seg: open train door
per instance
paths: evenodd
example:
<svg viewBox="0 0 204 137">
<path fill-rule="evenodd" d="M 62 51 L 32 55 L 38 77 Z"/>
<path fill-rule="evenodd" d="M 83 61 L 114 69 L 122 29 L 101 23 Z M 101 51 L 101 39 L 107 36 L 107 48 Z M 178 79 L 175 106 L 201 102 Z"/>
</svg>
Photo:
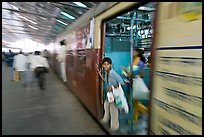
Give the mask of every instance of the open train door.
<svg viewBox="0 0 204 137">
<path fill-rule="evenodd" d="M 202 2 L 160 2 L 158 8 L 155 28 L 154 31 L 154 38 L 152 54 L 152 61 L 151 68 L 153 68 L 151 74 L 151 98 L 149 134 L 183 135 L 191 135 L 202 134 Z"/>
<path fill-rule="evenodd" d="M 129 111 L 130 112 L 126 113 L 122 110 L 119 111 L 118 118 L 120 125 L 120 127 L 117 132 L 110 132 L 111 134 L 124 135 L 130 134 L 141 135 L 147 135 L 148 116 L 147 112 L 149 103 L 149 99 L 141 99 L 138 101 L 140 104 L 140 109 L 136 110 L 137 106 L 133 105 L 132 89 L 128 82 L 133 78 L 128 79 L 124 75 L 121 68 L 130 66 L 130 73 L 133 65 L 131 65 L 133 61 L 133 48 L 139 48 L 143 49 L 145 54 L 151 52 L 150 48 L 152 36 L 150 32 L 152 32 L 152 21 L 154 17 L 155 7 L 156 2 L 146 3 L 136 3 L 132 6 L 128 8 L 123 9 L 121 5 L 117 8 L 121 10 L 116 14 L 112 14 L 113 10 L 110 14 L 110 16 L 102 20 L 100 24 L 101 29 L 100 36 L 101 43 L 100 56 L 100 63 L 103 57 L 110 57 L 113 63 L 112 67 L 115 71 L 126 83 L 122 86 L 126 99 L 129 104 Z M 105 86 L 106 82 L 102 82 L 100 78 L 100 107 L 100 111 L 103 117 L 104 112 L 104 108 L 103 106 L 105 98 L 107 92 Z M 144 65 L 144 82 L 147 86 L 149 83 L 149 74 L 148 76 L 149 69 L 145 60 Z M 105 128 L 109 131 L 109 125 L 102 123 Z M 133 118 L 138 117 L 136 122 L 133 123 Z M 138 115 L 132 114 L 135 109 Z M 103 69 L 102 68 L 102 64 L 99 64 L 99 68 Z M 122 3 L 123 5 L 126 3 Z"/>
</svg>

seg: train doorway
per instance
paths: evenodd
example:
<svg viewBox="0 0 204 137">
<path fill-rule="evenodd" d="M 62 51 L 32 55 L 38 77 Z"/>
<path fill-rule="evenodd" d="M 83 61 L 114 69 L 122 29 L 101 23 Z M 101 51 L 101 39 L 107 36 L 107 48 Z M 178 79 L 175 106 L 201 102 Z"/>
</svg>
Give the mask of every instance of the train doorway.
<svg viewBox="0 0 204 137">
<path fill-rule="evenodd" d="M 128 103 L 129 109 L 129 113 L 127 114 L 122 111 L 119 112 L 119 121 L 120 127 L 116 134 L 121 134 L 148 135 L 148 126 L 149 118 L 148 114 L 149 102 L 148 98 L 135 99 L 133 96 L 133 89 L 131 83 L 134 79 L 135 75 L 139 75 L 140 65 L 134 63 L 135 61 L 133 55 L 134 49 L 138 49 L 144 59 L 139 58 L 142 65 L 141 69 L 143 70 L 143 76 L 141 76 L 146 86 L 149 88 L 149 72 L 151 48 L 153 35 L 153 21 L 155 12 L 156 4 L 155 2 L 151 2 L 144 5 L 138 6 L 130 10 L 125 13 L 119 15 L 105 21 L 104 22 L 105 33 L 104 34 L 103 57 L 110 57 L 112 60 L 112 68 L 122 77 L 126 84 L 122 86 Z M 106 85 L 103 81 L 103 100 L 105 100 L 107 92 L 106 89 Z M 133 75 L 129 77 L 124 73 L 123 68 L 127 68 L 126 71 Z M 139 65 L 139 67 L 131 67 Z M 134 68 L 139 69 L 134 71 Z"/>
</svg>

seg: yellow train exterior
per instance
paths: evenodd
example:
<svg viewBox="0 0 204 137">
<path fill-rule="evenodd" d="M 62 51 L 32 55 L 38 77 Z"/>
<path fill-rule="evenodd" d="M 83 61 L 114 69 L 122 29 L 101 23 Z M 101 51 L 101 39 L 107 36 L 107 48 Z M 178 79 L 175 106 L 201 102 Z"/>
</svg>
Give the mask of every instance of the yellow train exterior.
<svg viewBox="0 0 204 137">
<path fill-rule="evenodd" d="M 154 70 L 152 75 L 153 83 L 151 92 L 152 96 L 151 100 L 150 121 L 150 130 L 151 134 L 182 135 L 202 135 L 202 2 L 166 2 L 161 4 L 160 2 L 157 10 L 158 14 L 157 15 L 155 35 L 154 51 Z"/>
<path fill-rule="evenodd" d="M 151 86 L 150 107 L 149 134 L 202 134 L 202 53 L 202 3 L 192 2 L 159 2 L 156 10 L 157 16 L 155 22 L 154 38 L 152 48 L 152 57 L 154 61 L 150 69 L 152 69 L 150 76 Z M 102 82 L 97 72 L 100 67 L 100 62 L 103 56 L 104 36 L 104 28 L 103 21 L 117 15 L 122 12 L 126 11 L 131 8 L 144 4 L 141 2 L 103 2 L 94 7 L 67 29 L 64 33 L 60 34 L 55 41 L 55 45 L 59 45 L 61 40 L 65 39 L 67 43 L 67 62 L 66 69 L 68 82 L 67 85 L 79 98 L 84 105 L 97 120 L 100 120 L 103 114 L 102 107 Z M 93 47 L 80 49 L 74 48 L 77 41 L 73 40 L 74 34 L 78 29 L 90 24 L 90 20 L 94 20 L 93 31 Z M 161 58 L 169 59 L 172 65 L 162 64 Z M 80 60 L 82 56 L 86 56 L 86 64 L 82 65 Z M 172 80 L 170 75 L 175 76 L 178 81 Z M 83 73 L 78 73 L 76 69 L 83 69 Z M 52 62 L 57 63 L 54 56 Z M 53 56 L 58 53 L 57 52 L 52 54 Z M 56 67 L 59 65 L 55 65 L 51 67 Z M 166 77 L 161 77 L 162 75 L 166 75 Z M 191 62 L 186 64 L 185 61 Z M 172 96 L 174 95 L 179 95 L 176 97 Z M 189 98 L 187 99 L 180 99 L 182 98 Z M 186 80 L 188 82 L 182 82 Z"/>
</svg>

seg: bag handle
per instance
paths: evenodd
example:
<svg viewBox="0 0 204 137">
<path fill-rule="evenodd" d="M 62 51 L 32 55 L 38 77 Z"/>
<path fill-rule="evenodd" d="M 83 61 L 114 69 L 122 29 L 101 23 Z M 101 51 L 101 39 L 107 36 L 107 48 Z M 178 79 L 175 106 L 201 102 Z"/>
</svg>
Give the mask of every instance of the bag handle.
<svg viewBox="0 0 204 137">
<path fill-rule="evenodd" d="M 118 88 L 121 88 L 121 84 L 119 83 L 117 84 L 119 85 Z M 114 90 L 114 86 L 112 84 L 111 88 L 112 86 L 112 90 Z"/>
<path fill-rule="evenodd" d="M 112 84 L 111 88 L 112 86 L 112 92 L 114 90 L 114 86 Z"/>
</svg>

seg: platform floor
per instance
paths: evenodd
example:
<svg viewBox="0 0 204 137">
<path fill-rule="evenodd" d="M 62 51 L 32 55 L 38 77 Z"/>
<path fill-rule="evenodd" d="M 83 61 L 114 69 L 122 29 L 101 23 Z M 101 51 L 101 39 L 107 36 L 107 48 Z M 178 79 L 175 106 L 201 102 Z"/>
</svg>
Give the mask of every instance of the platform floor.
<svg viewBox="0 0 204 137">
<path fill-rule="evenodd" d="M 8 79 L 8 75 L 9 71 L 5 64 L 2 62 L 2 135 L 105 135 L 106 133 L 99 125 L 90 115 L 87 111 L 82 105 L 74 94 L 70 91 L 67 88 L 52 71 L 47 75 L 47 79 L 46 90 L 42 91 L 37 87 L 37 82 L 32 85 L 25 87 L 19 82 L 13 82 Z"/>
</svg>

